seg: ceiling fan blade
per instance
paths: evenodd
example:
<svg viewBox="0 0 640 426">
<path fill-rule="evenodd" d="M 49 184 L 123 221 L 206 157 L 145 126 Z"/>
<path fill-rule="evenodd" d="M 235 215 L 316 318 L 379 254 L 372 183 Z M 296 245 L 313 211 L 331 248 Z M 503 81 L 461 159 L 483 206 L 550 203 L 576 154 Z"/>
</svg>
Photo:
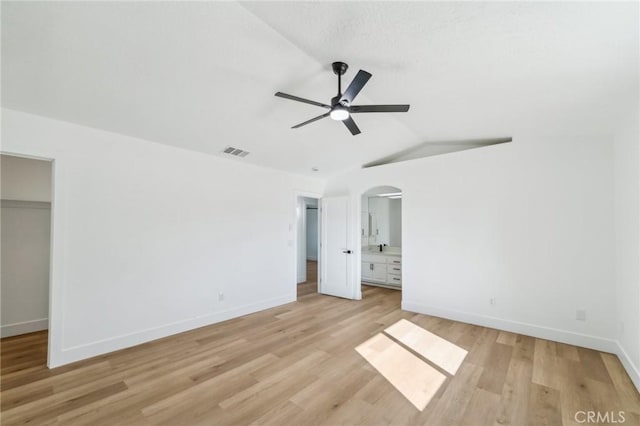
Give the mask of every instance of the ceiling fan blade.
<svg viewBox="0 0 640 426">
<path fill-rule="evenodd" d="M 299 124 L 292 127 L 292 129 L 295 129 L 311 123 L 315 121 L 319 120 L 326 117 L 330 115 L 330 112 L 328 112 L 324 114 L 311 119 Z"/>
<path fill-rule="evenodd" d="M 362 89 L 369 79 L 371 78 L 372 74 L 362 70 L 359 70 L 353 80 L 343 94 L 340 100 L 342 101 L 346 101 L 349 103 L 351 103 Z"/>
<path fill-rule="evenodd" d="M 331 106 L 310 100 L 291 95 L 284 93 L 280 92 L 276 92 L 275 96 L 300 102 L 309 104 L 313 105 L 330 109 L 332 107 Z"/>
<path fill-rule="evenodd" d="M 362 132 L 359 129 L 354 120 L 350 117 L 346 118 L 348 119 L 342 120 L 345 125 L 354 136 Z"/>
<path fill-rule="evenodd" d="M 351 113 L 361 113 L 384 112 L 406 112 L 410 109 L 410 105 L 356 105 L 348 107 Z"/>
</svg>

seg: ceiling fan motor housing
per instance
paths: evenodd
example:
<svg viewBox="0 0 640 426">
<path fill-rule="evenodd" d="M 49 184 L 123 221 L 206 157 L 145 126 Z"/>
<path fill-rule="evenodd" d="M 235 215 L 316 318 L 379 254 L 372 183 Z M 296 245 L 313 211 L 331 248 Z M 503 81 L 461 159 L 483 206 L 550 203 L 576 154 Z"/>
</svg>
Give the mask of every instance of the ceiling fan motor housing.
<svg viewBox="0 0 640 426">
<path fill-rule="evenodd" d="M 339 62 L 333 62 L 332 65 L 333 71 L 335 74 L 340 76 L 345 74 L 348 68 L 348 66 L 346 63 L 338 61 Z"/>
<path fill-rule="evenodd" d="M 338 105 L 347 106 L 348 106 L 348 102 L 345 101 L 341 102 L 340 101 L 342 97 L 342 95 L 340 92 L 339 94 L 331 99 L 331 106 L 334 107 Z"/>
</svg>

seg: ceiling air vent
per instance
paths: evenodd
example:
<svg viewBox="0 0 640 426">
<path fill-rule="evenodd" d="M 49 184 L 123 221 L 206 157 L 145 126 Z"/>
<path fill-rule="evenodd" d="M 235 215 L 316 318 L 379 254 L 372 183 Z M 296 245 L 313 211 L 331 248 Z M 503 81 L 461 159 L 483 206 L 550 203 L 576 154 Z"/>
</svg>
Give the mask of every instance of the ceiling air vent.
<svg viewBox="0 0 640 426">
<path fill-rule="evenodd" d="M 239 157 L 246 157 L 249 153 L 248 151 L 244 151 L 244 150 L 229 146 L 223 150 L 223 153 Z"/>
</svg>

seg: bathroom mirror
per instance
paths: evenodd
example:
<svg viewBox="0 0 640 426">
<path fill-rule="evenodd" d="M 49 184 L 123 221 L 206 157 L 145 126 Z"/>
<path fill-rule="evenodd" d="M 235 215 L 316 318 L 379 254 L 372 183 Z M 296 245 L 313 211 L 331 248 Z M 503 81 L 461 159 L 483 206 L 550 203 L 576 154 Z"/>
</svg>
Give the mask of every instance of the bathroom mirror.
<svg viewBox="0 0 640 426">
<path fill-rule="evenodd" d="M 369 222 L 369 245 L 387 244 L 388 246 L 401 247 L 401 208 L 402 198 L 390 198 L 386 197 L 368 196 Z"/>
<path fill-rule="evenodd" d="M 383 244 L 392 247 L 401 247 L 402 243 L 401 238 L 401 224 L 402 196 L 400 190 L 392 187 L 382 187 L 368 192 L 363 195 L 362 205 L 363 209 L 362 214 L 362 246 L 372 246 Z"/>
</svg>

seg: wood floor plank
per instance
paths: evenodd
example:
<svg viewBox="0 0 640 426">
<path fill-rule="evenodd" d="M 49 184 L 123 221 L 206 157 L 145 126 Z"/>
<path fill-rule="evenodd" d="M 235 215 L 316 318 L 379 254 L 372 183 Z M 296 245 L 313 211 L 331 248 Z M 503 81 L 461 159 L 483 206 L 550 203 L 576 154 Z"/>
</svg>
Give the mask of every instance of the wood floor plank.
<svg viewBox="0 0 640 426">
<path fill-rule="evenodd" d="M 365 384 L 354 394 L 354 398 L 362 400 L 372 406 L 375 406 L 380 399 L 385 395 L 393 392 L 393 387 L 382 375 L 374 374 L 372 378 Z M 372 373 L 375 373 L 375 369 L 372 369 Z"/>
<path fill-rule="evenodd" d="M 535 384 L 531 384 L 531 391 L 529 395 L 529 407 L 526 425 L 533 426 L 552 426 L 562 424 L 562 417 L 560 395 L 559 391 L 540 385 Z"/>
<path fill-rule="evenodd" d="M 454 343 L 468 351 L 470 351 L 478 341 L 484 332 L 484 328 L 470 324 L 465 324 L 465 331 Z"/>
<path fill-rule="evenodd" d="M 394 391 L 384 393 L 370 409 L 367 413 L 359 413 L 357 420 L 354 420 L 354 424 L 363 426 L 376 425 L 392 425 L 413 424 L 410 422 L 406 421 L 407 417 L 411 418 L 420 413 L 410 402 L 399 393 L 389 384 L 388 388 Z"/>
<path fill-rule="evenodd" d="M 557 356 L 568 359 L 574 361 L 580 361 L 579 353 L 578 352 L 577 347 L 569 345 L 562 343 L 556 343 L 556 350 Z"/>
<path fill-rule="evenodd" d="M 556 389 L 561 389 L 564 382 L 569 373 L 569 368 L 571 361 L 556 356 L 556 347 L 554 342 L 540 339 L 536 339 L 533 361 L 533 374 L 532 381 L 537 384 Z"/>
<path fill-rule="evenodd" d="M 600 352 L 591 349 L 583 348 L 577 348 L 578 354 L 583 371 L 586 376 L 602 382 L 612 384 L 611 379 L 601 356 Z"/>
<path fill-rule="evenodd" d="M 331 357 L 317 365 L 317 369 L 326 373 L 318 375 L 318 379 L 313 383 L 290 398 L 291 401 L 303 408 L 309 410 L 319 406 L 331 406 L 338 404 L 351 397 L 367 383 L 373 378 L 378 376 L 375 370 L 364 364 L 360 356 L 354 352 L 351 356 L 339 357 L 341 358 Z M 328 399 L 325 405 L 318 396 L 318 395 L 325 393 Z"/>
<path fill-rule="evenodd" d="M 288 400 L 286 400 L 268 411 L 263 415 L 254 420 L 249 426 L 279 426 L 290 423 L 290 419 L 300 415 L 304 411 L 294 403 Z"/>
<path fill-rule="evenodd" d="M 141 387 L 130 388 L 125 391 L 78 407 L 61 414 L 57 417 L 58 421 L 64 424 L 68 423 L 76 425 L 123 424 L 133 424 L 131 419 L 142 416 L 140 407 L 165 398 L 190 388 L 194 383 L 186 377 L 176 378 L 159 377 L 152 385 Z"/>
<path fill-rule="evenodd" d="M 127 390 L 126 384 L 121 381 L 108 384 L 102 384 L 90 387 L 86 386 L 82 390 L 78 389 L 73 389 L 73 394 L 69 391 L 45 397 L 44 400 L 48 400 L 47 404 L 43 404 L 38 401 L 28 403 L 16 408 L 8 410 L 2 414 L 2 419 L 4 424 L 8 424 L 19 421 L 22 422 L 36 424 L 56 418 L 60 414 L 90 403 Z"/>
<path fill-rule="evenodd" d="M 480 388 L 475 388 L 470 400 L 460 421 L 460 425 L 487 426 L 493 426 L 496 419 L 496 415 L 499 405 L 500 396 L 494 393 Z"/>
<path fill-rule="evenodd" d="M 471 363 L 481 366 L 485 365 L 498 336 L 498 331 L 493 329 L 482 328 L 476 340 L 468 351 L 469 352 L 465 361 Z"/>
<path fill-rule="evenodd" d="M 497 343 L 500 343 L 505 345 L 514 346 L 516 342 L 517 336 L 517 334 L 509 332 L 504 331 L 500 331 L 498 336 L 496 340 Z"/>
<path fill-rule="evenodd" d="M 527 424 L 529 417 L 529 401 L 532 383 L 534 351 L 535 339 L 525 336 L 518 336 L 516 340 L 507 372 L 497 413 L 496 424 L 503 425 L 523 425 Z"/>
<path fill-rule="evenodd" d="M 149 417 L 154 415 L 159 412 L 174 412 L 180 407 L 191 404 L 195 404 L 201 401 L 206 400 L 210 401 L 224 398 L 228 398 L 258 382 L 250 374 L 253 370 L 271 362 L 276 358 L 273 354 L 265 354 L 232 369 L 224 372 L 207 380 L 196 383 L 192 386 L 186 389 L 171 395 L 166 398 L 141 407 L 142 413 Z"/>
<path fill-rule="evenodd" d="M 623 405 L 626 409 L 639 415 L 640 415 L 640 393 L 636 392 L 634 386 L 619 360 L 614 354 L 602 354 L 602 358 L 609 375 L 618 394 L 618 398 L 622 401 Z"/>
<path fill-rule="evenodd" d="M 401 292 L 377 287 L 363 287 L 363 300 L 352 301 L 317 294 L 317 284 L 310 282 L 299 286 L 299 301 L 51 370 L 46 368 L 47 332 L 1 339 L 0 413 L 2 424 L 143 425 L 332 425 L 475 425 L 491 424 L 512 426 L 574 424 L 575 410 L 624 411 L 627 425 L 640 424 L 640 396 L 615 355 L 400 310 Z M 447 376 L 422 413 L 355 351 L 356 347 L 403 318 L 468 351 L 457 372 Z"/>
<path fill-rule="evenodd" d="M 465 362 L 459 370 L 454 378 L 448 383 L 447 387 L 434 408 L 429 418 L 429 422 L 436 424 L 438 423 L 452 425 L 460 424 L 462 417 L 464 416 L 477 384 L 483 372 L 483 368 L 472 363 Z"/>
<path fill-rule="evenodd" d="M 509 362 L 512 357 L 513 347 L 508 345 L 503 344 L 496 342 L 491 345 L 491 349 L 488 357 L 483 367 L 483 373 L 478 382 L 478 388 L 483 389 L 501 396 L 509 366 Z"/>
</svg>

